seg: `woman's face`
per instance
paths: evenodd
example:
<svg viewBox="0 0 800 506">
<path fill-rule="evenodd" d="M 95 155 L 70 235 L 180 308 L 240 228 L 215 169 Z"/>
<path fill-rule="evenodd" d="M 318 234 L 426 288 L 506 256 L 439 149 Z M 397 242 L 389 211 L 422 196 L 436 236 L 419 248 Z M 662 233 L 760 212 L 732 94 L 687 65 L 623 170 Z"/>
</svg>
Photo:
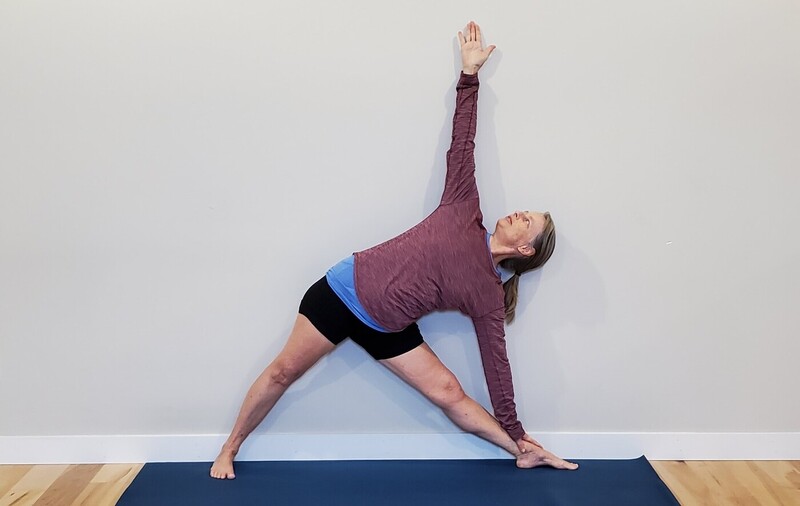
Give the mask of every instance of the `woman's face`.
<svg viewBox="0 0 800 506">
<path fill-rule="evenodd" d="M 542 213 L 526 211 L 517 211 L 498 220 L 494 234 L 496 238 L 504 245 L 516 248 L 529 245 L 545 228 L 545 217 Z M 522 251 L 521 253 L 526 255 L 535 253 L 532 251 Z"/>
</svg>

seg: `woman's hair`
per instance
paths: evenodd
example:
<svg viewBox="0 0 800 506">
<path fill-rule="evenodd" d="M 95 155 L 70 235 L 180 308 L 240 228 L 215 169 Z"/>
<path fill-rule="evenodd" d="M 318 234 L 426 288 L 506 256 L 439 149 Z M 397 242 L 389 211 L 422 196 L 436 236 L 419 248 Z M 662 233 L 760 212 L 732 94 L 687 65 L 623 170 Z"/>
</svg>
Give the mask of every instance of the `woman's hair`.
<svg viewBox="0 0 800 506">
<path fill-rule="evenodd" d="M 503 284 L 505 307 L 505 319 L 508 324 L 514 320 L 517 299 L 519 276 L 526 272 L 534 270 L 542 266 L 550 257 L 554 249 L 556 240 L 555 227 L 549 212 L 545 212 L 545 229 L 529 244 L 536 252 L 530 257 L 518 257 L 505 259 L 499 263 L 503 268 L 514 272 L 513 276 Z"/>
</svg>

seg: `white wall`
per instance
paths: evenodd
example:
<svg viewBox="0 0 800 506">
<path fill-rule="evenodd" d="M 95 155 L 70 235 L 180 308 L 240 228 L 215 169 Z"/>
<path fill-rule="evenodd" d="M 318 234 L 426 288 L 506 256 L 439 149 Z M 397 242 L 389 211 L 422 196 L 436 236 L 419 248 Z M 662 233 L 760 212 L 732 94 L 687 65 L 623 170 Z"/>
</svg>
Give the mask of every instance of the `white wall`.
<svg viewBox="0 0 800 506">
<path fill-rule="evenodd" d="M 788 1 L 588 2 L 339 2 L 53 1 L 0 2 L 0 436 L 168 434 L 221 434 L 230 429 L 246 387 L 282 346 L 304 290 L 338 259 L 405 231 L 435 208 L 442 189 L 459 61 L 456 33 L 471 18 L 481 23 L 487 43 L 499 46 L 482 71 L 476 158 L 486 226 L 514 209 L 550 210 L 559 232 L 557 251 L 542 272 L 523 277 L 518 321 L 507 329 L 520 418 L 530 432 L 800 432 L 796 370 L 800 348 L 798 202 L 800 155 L 800 3 Z M 352 344 L 344 344 L 297 383 L 260 428 L 259 433 L 447 433 L 457 428 Z M 432 314 L 419 323 L 428 341 L 476 399 L 489 406 L 473 331 L 465 316 Z"/>
</svg>

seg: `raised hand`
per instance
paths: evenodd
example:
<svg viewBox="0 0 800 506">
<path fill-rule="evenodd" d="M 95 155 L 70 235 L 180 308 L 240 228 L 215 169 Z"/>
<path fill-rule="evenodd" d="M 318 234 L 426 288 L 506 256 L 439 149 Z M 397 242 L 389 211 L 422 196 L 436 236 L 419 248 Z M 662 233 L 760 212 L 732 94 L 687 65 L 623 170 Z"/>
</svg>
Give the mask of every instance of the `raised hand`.
<svg viewBox="0 0 800 506">
<path fill-rule="evenodd" d="M 462 61 L 462 66 L 464 74 L 472 74 L 477 73 L 480 68 L 488 58 L 489 56 L 496 47 L 495 45 L 491 45 L 484 50 L 482 46 L 480 27 L 475 23 L 470 21 L 466 27 L 463 34 L 459 30 L 458 34 L 461 49 Z"/>
</svg>

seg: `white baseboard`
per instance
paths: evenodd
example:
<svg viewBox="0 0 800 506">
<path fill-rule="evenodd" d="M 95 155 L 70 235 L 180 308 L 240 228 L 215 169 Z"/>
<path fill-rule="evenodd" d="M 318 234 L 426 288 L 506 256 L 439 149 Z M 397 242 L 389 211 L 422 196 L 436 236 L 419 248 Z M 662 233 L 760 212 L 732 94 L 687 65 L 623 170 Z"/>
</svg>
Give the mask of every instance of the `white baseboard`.
<svg viewBox="0 0 800 506">
<path fill-rule="evenodd" d="M 537 433 L 533 435 L 544 447 L 567 459 L 631 459 L 644 455 L 650 460 L 800 460 L 800 432 L 755 433 Z M 247 440 L 236 460 L 340 460 L 403 459 L 476 459 L 511 458 L 505 452 L 472 435 L 460 433 L 439 434 L 256 434 Z M 113 436 L 0 436 L 0 464 L 177 462 L 182 461 L 213 461 L 226 435 L 118 435 Z"/>
</svg>

